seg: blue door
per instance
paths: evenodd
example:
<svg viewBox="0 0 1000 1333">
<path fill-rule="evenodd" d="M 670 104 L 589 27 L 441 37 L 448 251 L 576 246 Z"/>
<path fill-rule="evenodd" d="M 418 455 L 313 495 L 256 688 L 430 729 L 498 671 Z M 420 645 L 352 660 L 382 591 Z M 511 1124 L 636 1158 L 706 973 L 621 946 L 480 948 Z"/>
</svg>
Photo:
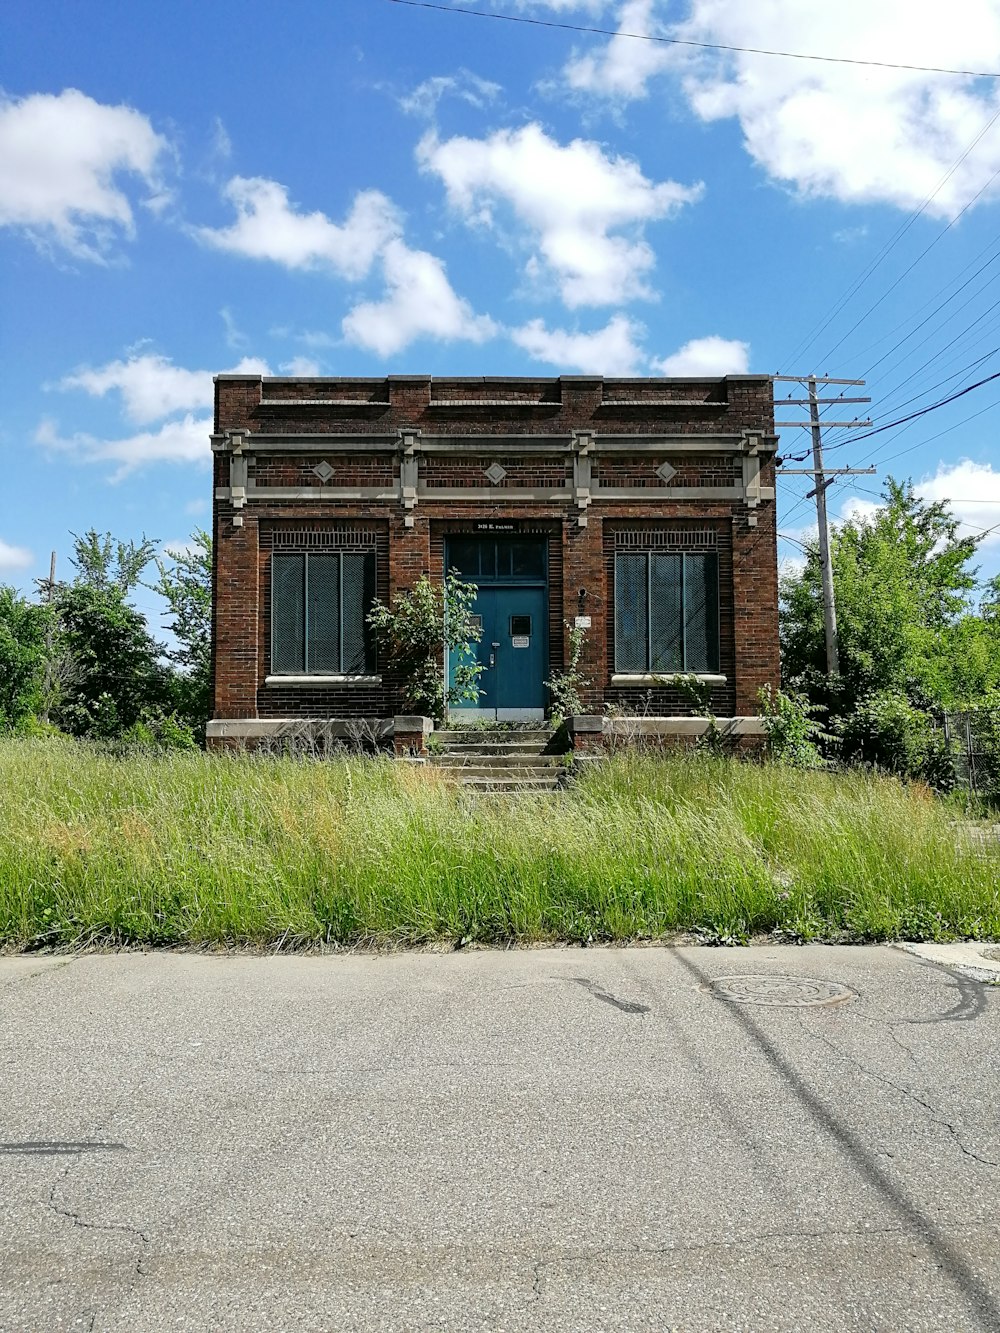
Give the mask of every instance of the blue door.
<svg viewBox="0 0 1000 1333">
<path fill-rule="evenodd" d="M 448 568 L 455 568 L 478 589 L 472 612 L 480 618 L 483 636 L 473 652 L 483 668 L 479 683 L 481 694 L 478 704 L 468 699 L 451 708 L 451 716 L 474 715 L 495 717 L 500 720 L 540 720 L 544 715 L 548 656 L 547 633 L 547 595 L 544 540 L 462 539 L 449 541 Z M 455 662 L 449 665 L 449 679 L 453 683 Z"/>
</svg>

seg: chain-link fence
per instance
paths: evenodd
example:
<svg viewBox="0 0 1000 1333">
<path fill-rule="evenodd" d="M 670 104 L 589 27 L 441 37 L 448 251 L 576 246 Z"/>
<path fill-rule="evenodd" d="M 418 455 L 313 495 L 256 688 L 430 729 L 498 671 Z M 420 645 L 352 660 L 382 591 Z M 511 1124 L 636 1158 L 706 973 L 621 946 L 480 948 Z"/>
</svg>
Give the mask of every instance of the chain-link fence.
<svg viewBox="0 0 1000 1333">
<path fill-rule="evenodd" d="M 942 720 L 944 735 L 952 755 L 958 781 L 980 795 L 1000 799 L 1000 706 L 987 706 L 982 708 L 944 713 Z"/>
</svg>

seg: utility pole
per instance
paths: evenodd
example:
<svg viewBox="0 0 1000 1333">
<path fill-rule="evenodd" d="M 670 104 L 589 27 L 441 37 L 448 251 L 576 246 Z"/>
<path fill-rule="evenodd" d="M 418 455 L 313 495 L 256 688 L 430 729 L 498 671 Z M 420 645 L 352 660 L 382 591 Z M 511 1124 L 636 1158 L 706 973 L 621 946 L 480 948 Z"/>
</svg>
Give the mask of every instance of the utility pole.
<svg viewBox="0 0 1000 1333">
<path fill-rule="evenodd" d="M 805 498 L 816 498 L 817 519 L 821 568 L 827 671 L 831 675 L 839 675 L 839 653 L 832 562 L 830 552 L 826 491 L 836 476 L 874 474 L 877 470 L 872 466 L 863 469 L 847 468 L 828 470 L 824 468 L 822 442 L 822 425 L 840 428 L 870 427 L 871 420 L 858 420 L 821 423 L 819 409 L 820 405 L 836 405 L 871 402 L 870 397 L 847 398 L 843 397 L 819 399 L 817 389 L 818 384 L 837 384 L 862 387 L 865 380 L 845 380 L 813 375 L 801 377 L 774 375 L 772 380 L 807 384 L 808 399 L 785 399 L 782 405 L 809 406 L 809 421 L 775 422 L 776 428 L 809 428 L 812 437 L 813 469 L 781 469 L 784 475 L 812 475 L 817 483 Z"/>
</svg>

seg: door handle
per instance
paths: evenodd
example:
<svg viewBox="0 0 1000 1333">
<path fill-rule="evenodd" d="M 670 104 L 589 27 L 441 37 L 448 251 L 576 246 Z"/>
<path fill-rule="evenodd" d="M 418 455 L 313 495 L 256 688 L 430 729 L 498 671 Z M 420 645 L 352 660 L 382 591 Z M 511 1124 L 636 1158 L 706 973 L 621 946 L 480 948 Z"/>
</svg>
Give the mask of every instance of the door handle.
<svg viewBox="0 0 1000 1333">
<path fill-rule="evenodd" d="M 491 648 L 492 650 L 490 655 L 489 666 L 491 668 L 495 667 L 496 661 L 496 651 L 500 646 L 499 642 L 491 642 Z"/>
</svg>

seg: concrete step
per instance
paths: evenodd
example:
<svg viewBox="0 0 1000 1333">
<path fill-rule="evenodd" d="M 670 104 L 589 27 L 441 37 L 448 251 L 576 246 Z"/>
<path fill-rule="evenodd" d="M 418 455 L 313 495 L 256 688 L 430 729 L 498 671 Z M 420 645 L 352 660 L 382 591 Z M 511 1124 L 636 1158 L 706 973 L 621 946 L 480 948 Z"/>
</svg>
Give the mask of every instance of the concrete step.
<svg viewBox="0 0 1000 1333">
<path fill-rule="evenodd" d="M 530 729 L 506 731 L 493 731 L 482 729 L 441 729 L 433 733 L 437 740 L 447 745 L 456 744 L 523 744 L 544 745 L 551 742 L 555 733 L 550 729 Z"/>
<path fill-rule="evenodd" d="M 440 755 L 466 756 L 471 755 L 484 755 L 500 757 L 510 756 L 514 759 L 522 758 L 531 759 L 537 756 L 547 757 L 556 753 L 536 744 L 530 745 L 509 745 L 485 743 L 448 745 L 443 748 L 434 747 L 433 753 Z"/>
<path fill-rule="evenodd" d="M 559 768 L 563 766 L 563 759 L 560 755 L 540 754 L 520 752 L 516 753 L 496 753 L 470 750 L 466 752 L 451 751 L 434 755 L 431 760 L 432 765 L 440 767 L 459 768 L 468 766 L 506 768 L 526 767 L 537 768 Z"/>
<path fill-rule="evenodd" d="M 480 778 L 488 778 L 502 782 L 518 782 L 529 779 L 533 780 L 543 778 L 555 780 L 559 778 L 562 766 L 526 765 L 502 767 L 496 767 L 487 763 L 464 765 L 431 765 L 441 771 L 462 779 L 469 777 Z"/>
<path fill-rule="evenodd" d="M 502 792 L 535 791 L 556 791 L 558 786 L 558 779 L 554 777 L 518 778 L 498 778 L 494 776 L 462 776 L 460 785 L 476 790 Z"/>
</svg>

